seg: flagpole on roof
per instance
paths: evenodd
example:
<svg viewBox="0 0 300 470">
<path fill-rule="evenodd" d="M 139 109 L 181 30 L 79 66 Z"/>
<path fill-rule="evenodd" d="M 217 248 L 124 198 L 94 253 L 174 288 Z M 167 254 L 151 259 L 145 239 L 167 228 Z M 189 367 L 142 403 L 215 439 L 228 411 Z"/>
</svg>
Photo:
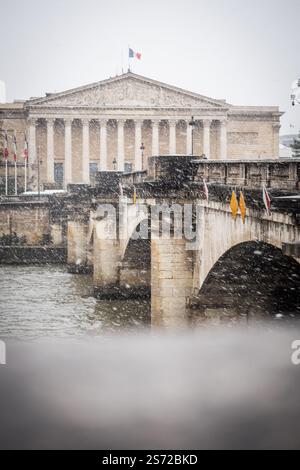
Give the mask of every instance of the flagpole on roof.
<svg viewBox="0 0 300 470">
<path fill-rule="evenodd" d="M 128 72 L 130 72 L 130 55 L 129 50 L 130 52 L 130 47 L 128 43 Z"/>
</svg>

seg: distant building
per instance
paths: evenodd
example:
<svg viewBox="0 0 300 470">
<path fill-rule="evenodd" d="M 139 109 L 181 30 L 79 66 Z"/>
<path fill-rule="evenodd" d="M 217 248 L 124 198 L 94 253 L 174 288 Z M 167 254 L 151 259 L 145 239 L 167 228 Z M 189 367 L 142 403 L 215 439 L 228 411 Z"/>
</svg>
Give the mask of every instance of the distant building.
<svg viewBox="0 0 300 470">
<path fill-rule="evenodd" d="M 152 155 L 177 154 L 192 154 L 192 127 L 189 123 L 193 115 L 195 122 L 193 143 L 194 155 L 204 155 L 209 159 L 223 160 L 228 159 L 238 159 L 279 158 L 279 145 L 280 113 L 278 107 L 260 107 L 234 106 L 225 101 L 210 98 L 128 72 L 122 75 L 82 87 L 55 94 L 47 93 L 45 97 L 37 98 L 0 105 L 0 126 L 8 131 L 10 137 L 16 130 L 19 153 L 23 149 L 25 131 L 29 139 L 29 169 L 31 186 L 36 188 L 37 174 L 37 159 L 40 159 L 40 181 L 50 187 L 56 185 L 65 186 L 69 183 L 90 183 L 97 170 L 141 171 L 147 167 L 147 158 Z M 143 142 L 145 149 L 141 149 Z"/>
<path fill-rule="evenodd" d="M 283 145 L 287 147 L 290 147 L 294 142 L 294 140 L 297 136 L 297 134 L 286 134 L 288 135 L 284 135 L 280 136 L 280 143 Z"/>
</svg>

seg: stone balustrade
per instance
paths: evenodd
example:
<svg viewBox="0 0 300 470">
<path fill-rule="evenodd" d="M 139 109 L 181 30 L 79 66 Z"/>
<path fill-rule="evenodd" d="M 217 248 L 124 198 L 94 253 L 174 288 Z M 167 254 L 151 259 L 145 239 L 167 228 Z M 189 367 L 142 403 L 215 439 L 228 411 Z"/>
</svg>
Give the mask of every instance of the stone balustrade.
<svg viewBox="0 0 300 470">
<path fill-rule="evenodd" d="M 268 188 L 274 188 L 290 190 L 300 190 L 300 160 L 295 159 L 283 160 L 277 160 L 227 161 L 212 161 L 194 160 L 194 163 L 197 168 L 195 180 L 201 181 L 204 179 L 208 182 L 249 187 L 254 188 L 260 188 L 264 185 Z"/>
<path fill-rule="evenodd" d="M 223 160 L 223 161 L 199 159 L 189 156 L 161 156 L 149 158 L 148 180 L 168 180 L 177 178 L 188 182 L 197 181 L 202 182 L 204 178 L 208 183 L 223 184 L 233 186 L 241 186 L 254 188 L 260 188 L 264 185 L 268 188 L 275 188 L 285 190 L 300 190 L 300 159 L 252 160 Z"/>
</svg>

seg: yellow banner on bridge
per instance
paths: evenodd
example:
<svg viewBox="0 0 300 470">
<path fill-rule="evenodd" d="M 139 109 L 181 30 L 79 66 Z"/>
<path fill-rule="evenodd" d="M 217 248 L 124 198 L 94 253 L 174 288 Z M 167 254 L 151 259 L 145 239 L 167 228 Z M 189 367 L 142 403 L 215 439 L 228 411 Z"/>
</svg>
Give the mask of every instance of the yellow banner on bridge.
<svg viewBox="0 0 300 470">
<path fill-rule="evenodd" d="M 239 206 L 242 219 L 243 223 L 245 223 L 246 215 L 247 210 L 244 196 L 242 191 L 240 191 Z"/>
<path fill-rule="evenodd" d="M 235 220 L 237 216 L 239 208 L 239 206 L 235 191 L 233 191 L 232 194 L 231 198 L 230 205 L 231 210 L 233 219 Z"/>
</svg>

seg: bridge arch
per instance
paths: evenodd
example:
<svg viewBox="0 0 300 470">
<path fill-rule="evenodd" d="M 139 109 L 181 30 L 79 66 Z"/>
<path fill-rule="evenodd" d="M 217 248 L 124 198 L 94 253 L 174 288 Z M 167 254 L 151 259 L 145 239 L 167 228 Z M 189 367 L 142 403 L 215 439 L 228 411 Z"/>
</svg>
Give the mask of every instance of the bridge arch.
<svg viewBox="0 0 300 470">
<path fill-rule="evenodd" d="M 150 298 L 151 294 L 151 234 L 149 229 L 149 236 L 146 238 L 142 238 L 130 237 L 126 242 L 126 248 L 120 263 L 120 287 L 122 291 L 126 292 L 131 296 L 137 298 Z M 140 223 L 134 229 L 138 232 L 140 228 Z"/>
<path fill-rule="evenodd" d="M 259 241 L 246 241 L 235 245 L 225 252 L 217 261 L 209 272 L 196 297 L 196 303 L 200 308 L 201 312 L 218 316 L 220 312 L 224 315 L 236 317 L 240 315 L 263 316 L 287 316 L 291 317 L 300 316 L 300 265 L 294 258 L 283 255 L 282 250 L 272 244 Z"/>
<path fill-rule="evenodd" d="M 130 240 L 135 239 L 141 239 L 145 238 L 149 239 L 149 214 L 147 205 L 141 204 L 136 205 L 132 204 L 129 205 L 125 204 L 121 213 L 120 218 L 119 228 L 120 234 L 120 251 L 121 261 L 124 257 Z M 141 232 L 142 237 L 137 236 Z"/>
<path fill-rule="evenodd" d="M 262 242 L 273 246 L 281 250 L 283 243 L 294 242 L 300 239 L 300 226 L 296 226 L 294 221 L 290 215 L 286 214 L 274 213 L 269 216 L 265 214 L 262 218 L 262 213 L 249 209 L 244 225 L 239 215 L 234 222 L 228 205 L 216 202 L 206 203 L 202 202 L 199 219 L 199 240 L 194 271 L 194 288 L 200 290 L 210 272 L 219 259 L 232 248 L 240 244 L 248 242 Z"/>
</svg>

